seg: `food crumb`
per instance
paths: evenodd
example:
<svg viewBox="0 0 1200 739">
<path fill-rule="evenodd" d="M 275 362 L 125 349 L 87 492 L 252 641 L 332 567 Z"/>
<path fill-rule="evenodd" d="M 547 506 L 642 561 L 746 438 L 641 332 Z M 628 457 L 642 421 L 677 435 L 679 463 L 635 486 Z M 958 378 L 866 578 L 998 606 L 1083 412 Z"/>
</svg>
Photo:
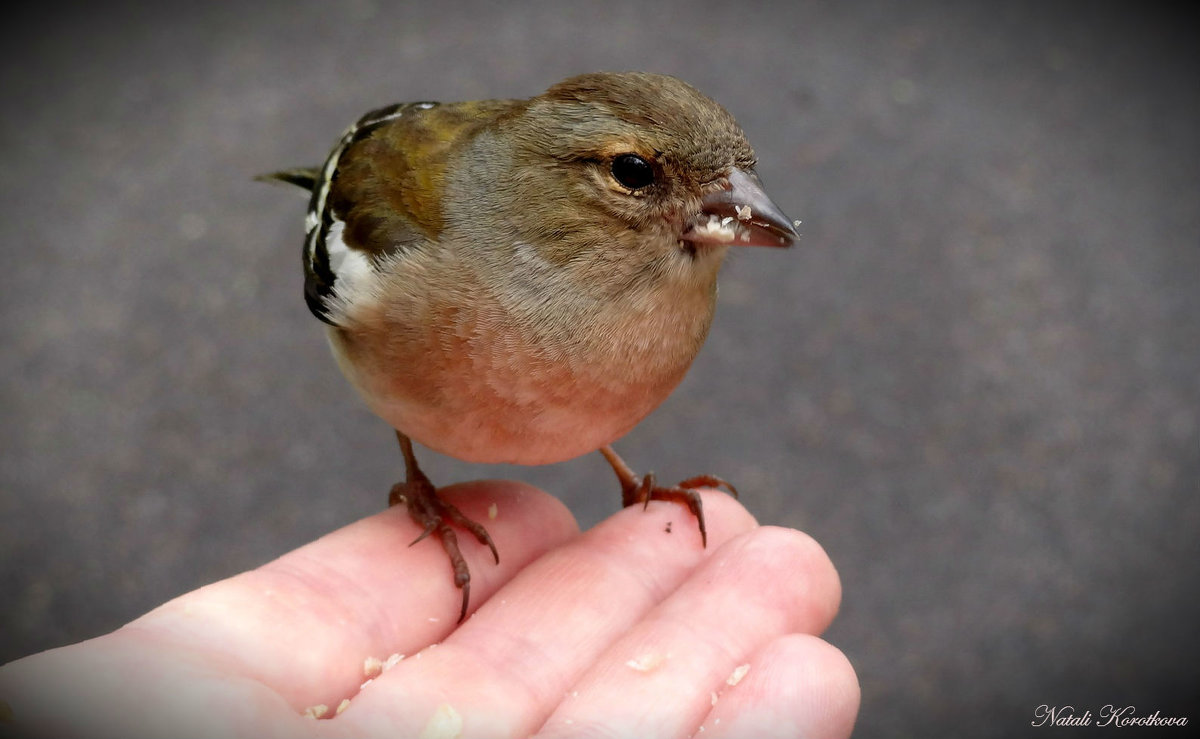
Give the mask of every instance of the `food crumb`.
<svg viewBox="0 0 1200 739">
<path fill-rule="evenodd" d="M 495 502 L 489 505 L 487 512 L 488 518 L 493 520 L 497 518 L 498 512 L 498 506 Z"/>
<path fill-rule="evenodd" d="M 462 736 L 463 720 L 460 714 L 448 704 L 443 704 L 438 706 L 420 734 L 421 739 L 455 739 Z"/>
<path fill-rule="evenodd" d="M 398 653 L 394 653 L 387 658 L 387 660 L 381 665 L 381 671 L 387 671 L 393 667 L 404 658 L 404 655 Z"/>
<path fill-rule="evenodd" d="M 727 685 L 733 686 L 739 683 L 750 670 L 750 664 L 749 663 L 738 666 L 726 681 Z"/>
<path fill-rule="evenodd" d="M 653 670 L 662 665 L 666 661 L 666 656 L 659 654 L 645 654 L 627 662 L 625 665 L 639 672 L 648 672 Z"/>
<path fill-rule="evenodd" d="M 363 670 L 364 677 L 372 678 L 380 674 L 383 668 L 383 662 L 377 658 L 369 655 L 364 661 Z"/>
<path fill-rule="evenodd" d="M 736 208 L 736 216 L 739 221 L 748 221 L 752 218 L 752 213 L 750 205 L 743 205 L 743 206 Z"/>
<path fill-rule="evenodd" d="M 310 706 L 303 711 L 303 715 L 308 718 L 315 719 L 320 719 L 330 710 L 326 704 L 316 704 L 318 705 Z"/>
<path fill-rule="evenodd" d="M 731 228 L 730 224 L 734 219 L 728 217 L 724 219 L 719 218 L 714 214 L 708 214 L 708 219 L 695 224 L 693 228 L 697 233 L 715 240 L 721 243 L 730 243 L 735 239 L 737 232 L 735 228 Z"/>
<path fill-rule="evenodd" d="M 716 707 L 719 698 L 717 693 L 714 690 L 710 695 L 711 701 L 711 705 Z"/>
<path fill-rule="evenodd" d="M 337 707 L 335 711 L 335 715 L 339 715 L 343 712 L 349 707 L 350 703 L 350 699 L 344 698 Z"/>
</svg>

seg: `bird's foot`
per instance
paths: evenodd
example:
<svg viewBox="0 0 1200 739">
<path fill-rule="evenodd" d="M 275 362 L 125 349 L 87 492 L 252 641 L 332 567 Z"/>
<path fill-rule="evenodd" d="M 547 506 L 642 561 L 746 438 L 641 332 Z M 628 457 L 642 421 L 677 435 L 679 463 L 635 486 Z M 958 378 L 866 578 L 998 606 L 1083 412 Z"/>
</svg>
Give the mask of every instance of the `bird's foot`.
<svg viewBox="0 0 1200 739">
<path fill-rule="evenodd" d="M 651 500 L 662 500 L 680 502 L 687 506 L 697 520 L 703 546 L 707 546 L 707 534 L 701 497 L 696 489 L 706 487 L 725 487 L 734 498 L 738 498 L 738 492 L 732 484 L 718 477 L 711 475 L 701 475 L 686 479 L 673 486 L 665 487 L 657 485 L 654 473 L 649 473 L 640 478 L 609 445 L 599 449 L 616 474 L 622 487 L 622 503 L 625 508 L 640 503 L 647 507 Z"/>
<path fill-rule="evenodd" d="M 672 486 L 658 486 L 653 472 L 643 475 L 639 483 L 634 477 L 629 485 L 622 478 L 622 502 L 624 507 L 640 504 L 647 508 L 651 500 L 675 501 L 684 504 L 696 518 L 701 536 L 703 546 L 707 546 L 707 533 L 701 496 L 696 489 L 707 487 L 725 487 L 733 497 L 737 498 L 738 494 L 736 488 L 726 481 L 713 475 L 701 475 L 686 479 Z"/>
<path fill-rule="evenodd" d="M 468 608 L 470 589 L 470 574 L 468 566 L 459 548 L 456 534 L 451 525 L 456 525 L 472 534 L 479 542 L 489 547 L 498 565 L 499 559 L 497 550 L 489 534 L 483 526 L 462 514 L 456 507 L 440 498 L 436 489 L 426 476 L 418 472 L 407 481 L 395 484 L 389 493 L 389 506 L 406 504 L 411 519 L 424 530 L 410 545 L 414 545 L 433 533 L 437 533 L 453 569 L 455 586 L 462 590 L 462 603 L 459 622 L 464 619 Z"/>
</svg>

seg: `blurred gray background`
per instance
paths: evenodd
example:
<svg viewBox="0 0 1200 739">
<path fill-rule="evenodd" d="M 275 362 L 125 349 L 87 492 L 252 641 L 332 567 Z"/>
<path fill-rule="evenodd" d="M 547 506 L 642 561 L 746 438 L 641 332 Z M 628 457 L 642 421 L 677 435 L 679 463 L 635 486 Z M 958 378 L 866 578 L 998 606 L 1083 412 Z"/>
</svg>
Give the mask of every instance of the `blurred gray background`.
<svg viewBox="0 0 1200 739">
<path fill-rule="evenodd" d="M 747 129 L 772 197 L 803 224 L 803 244 L 789 253 L 738 252 L 727 265 L 713 334 L 682 387 L 618 447 L 635 467 L 672 479 L 712 470 L 734 480 L 760 521 L 808 530 L 827 548 L 845 583 L 843 611 L 826 637 L 850 656 L 865 691 L 857 736 L 1015 736 L 1026 732 L 1038 704 L 1125 705 L 1200 720 L 1200 577 L 1200 125 L 1195 24 L 1151 4 L 1017 3 L 394 3 L 330 2 L 48 5 L 13 16 L 3 29 L 0 134 L 0 661 L 106 632 L 172 596 L 263 562 L 379 508 L 402 467 L 391 433 L 351 395 L 301 297 L 302 198 L 250 181 L 259 171 L 320 161 L 345 125 L 367 109 L 392 101 L 527 96 L 574 72 L 635 68 L 680 75 L 726 105 Z M 563 498 L 586 527 L 617 510 L 617 487 L 599 455 L 541 469 L 469 466 L 423 451 L 420 458 L 436 482 L 502 475 L 535 482 Z"/>
</svg>

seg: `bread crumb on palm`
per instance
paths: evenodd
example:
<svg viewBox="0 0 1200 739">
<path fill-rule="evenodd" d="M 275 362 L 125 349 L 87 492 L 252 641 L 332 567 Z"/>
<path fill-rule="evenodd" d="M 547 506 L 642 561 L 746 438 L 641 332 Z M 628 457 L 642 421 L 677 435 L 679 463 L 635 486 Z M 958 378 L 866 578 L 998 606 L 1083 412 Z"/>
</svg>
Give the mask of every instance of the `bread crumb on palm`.
<svg viewBox="0 0 1200 739">
<path fill-rule="evenodd" d="M 626 662 L 626 666 L 640 672 L 649 672 L 661 666 L 666 660 L 666 656 L 659 653 L 645 654 Z"/>
<path fill-rule="evenodd" d="M 349 707 L 350 703 L 350 698 L 344 698 L 337 707 L 335 711 L 335 715 L 339 715 L 343 712 Z"/>
<path fill-rule="evenodd" d="M 363 671 L 364 677 L 372 678 L 380 674 L 383 669 L 383 662 L 379 659 L 370 655 L 364 660 Z"/>
<path fill-rule="evenodd" d="M 330 710 L 326 704 L 318 704 L 306 708 L 302 713 L 305 717 L 313 719 L 320 719 Z"/>
<path fill-rule="evenodd" d="M 421 739 L 456 739 L 462 735 L 463 720 L 460 714 L 449 704 L 442 703 L 435 711 L 419 735 Z"/>
<path fill-rule="evenodd" d="M 733 686 L 739 683 L 750 670 L 750 664 L 747 663 L 739 666 L 736 668 L 726 681 L 727 685 Z"/>
</svg>

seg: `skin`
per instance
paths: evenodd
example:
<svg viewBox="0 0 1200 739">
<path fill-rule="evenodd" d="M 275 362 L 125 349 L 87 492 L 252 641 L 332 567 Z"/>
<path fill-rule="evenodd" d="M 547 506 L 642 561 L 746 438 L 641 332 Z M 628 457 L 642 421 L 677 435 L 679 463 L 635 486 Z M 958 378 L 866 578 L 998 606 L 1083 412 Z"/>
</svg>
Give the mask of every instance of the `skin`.
<svg viewBox="0 0 1200 739">
<path fill-rule="evenodd" d="M 483 568 L 476 580 L 477 612 L 458 626 L 443 555 L 436 547 L 407 547 L 417 530 L 405 512 L 395 508 L 350 525 L 257 569 L 185 594 L 106 636 L 25 658 L 0 668 L 0 727 L 22 734 L 70 736 L 663 736 L 846 737 L 851 733 L 859 701 L 859 685 L 844 655 L 817 637 L 833 618 L 841 594 L 837 575 L 820 545 L 799 531 L 759 526 L 739 504 L 724 494 L 704 492 L 705 506 L 713 513 L 709 547 L 681 546 L 680 538 L 697 538 L 675 505 L 653 502 L 647 511 L 627 508 L 583 535 L 557 499 L 517 482 L 485 482 L 454 486 L 442 492 L 469 515 L 486 521 L 493 502 L 498 514 L 488 525 L 506 554 L 503 565 Z M 409 655 L 363 688 L 363 661 L 395 653 Z M 330 707 L 327 720 L 314 720 L 301 714 L 319 703 Z M 478 561 L 491 555 L 473 544 L 467 555 Z M 346 697 L 350 704 L 340 715 L 333 710 Z"/>
</svg>

